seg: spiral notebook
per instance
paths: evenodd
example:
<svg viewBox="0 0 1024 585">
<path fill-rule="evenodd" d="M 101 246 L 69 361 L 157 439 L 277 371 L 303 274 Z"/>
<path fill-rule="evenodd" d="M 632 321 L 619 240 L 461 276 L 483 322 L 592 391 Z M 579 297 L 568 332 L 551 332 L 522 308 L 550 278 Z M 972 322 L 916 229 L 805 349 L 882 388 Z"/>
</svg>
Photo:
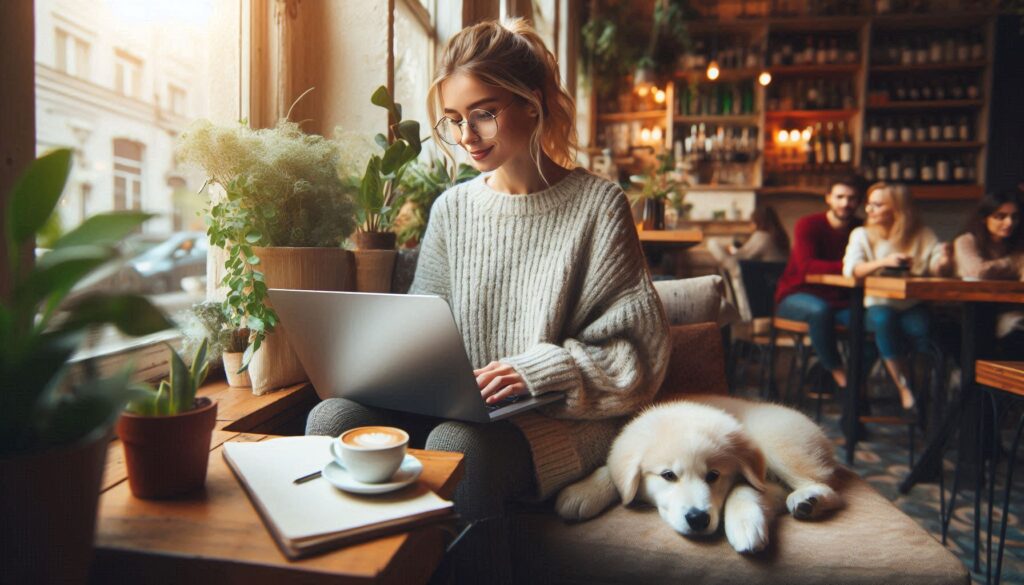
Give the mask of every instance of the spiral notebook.
<svg viewBox="0 0 1024 585">
<path fill-rule="evenodd" d="M 292 559 L 308 556 L 346 545 L 409 529 L 416 526 L 454 517 L 453 503 L 443 499 L 418 482 L 392 493 L 369 496 L 350 494 L 336 488 L 322 478 L 296 485 L 292 480 L 321 468 L 331 461 L 329 446 L 333 438 L 309 436 L 305 437 L 288 437 L 257 442 L 228 442 L 223 445 L 224 458 L 244 488 L 268 529 L 286 556 Z"/>
</svg>

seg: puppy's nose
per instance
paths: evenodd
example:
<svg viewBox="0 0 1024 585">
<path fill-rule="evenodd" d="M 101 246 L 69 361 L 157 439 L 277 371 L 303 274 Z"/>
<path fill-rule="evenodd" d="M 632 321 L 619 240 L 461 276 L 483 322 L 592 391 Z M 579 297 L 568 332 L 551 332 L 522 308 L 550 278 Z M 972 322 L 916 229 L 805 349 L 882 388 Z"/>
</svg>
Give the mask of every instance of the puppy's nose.
<svg viewBox="0 0 1024 585">
<path fill-rule="evenodd" d="M 699 510 L 695 508 L 692 508 L 686 513 L 685 518 L 690 527 L 698 531 L 706 529 L 710 522 L 710 515 L 705 511 Z"/>
</svg>

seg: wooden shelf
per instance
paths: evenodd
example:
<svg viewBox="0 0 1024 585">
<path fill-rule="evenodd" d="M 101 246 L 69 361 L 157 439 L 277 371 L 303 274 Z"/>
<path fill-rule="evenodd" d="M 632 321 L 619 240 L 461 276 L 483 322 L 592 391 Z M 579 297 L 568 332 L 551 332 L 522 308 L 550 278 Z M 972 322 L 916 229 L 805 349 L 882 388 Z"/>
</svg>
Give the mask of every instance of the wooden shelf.
<svg viewBox="0 0 1024 585">
<path fill-rule="evenodd" d="M 992 12 L 978 12 L 958 13 L 952 12 L 940 15 L 900 14 L 876 15 L 872 17 L 875 28 L 885 30 L 939 29 L 967 29 L 976 27 L 982 24 L 989 18 L 996 15 Z"/>
<path fill-rule="evenodd" d="M 723 185 L 719 184 L 713 185 L 699 185 L 691 185 L 680 188 L 686 192 L 726 192 L 749 191 L 755 191 L 759 188 L 754 185 Z"/>
<path fill-rule="evenodd" d="M 987 62 L 983 61 L 971 61 L 967 62 L 941 63 L 934 63 L 907 65 L 870 65 L 868 70 L 872 73 L 909 73 L 927 71 L 949 71 L 982 70 L 987 66 Z"/>
<path fill-rule="evenodd" d="M 635 121 L 658 120 L 667 118 L 667 110 L 655 110 L 653 111 L 627 112 L 610 113 L 600 114 L 598 117 L 599 121 L 606 122 L 630 122 Z"/>
<path fill-rule="evenodd" d="M 673 117 L 673 121 L 677 123 L 689 123 L 687 124 L 702 123 L 733 124 L 736 125 L 758 125 L 760 114 L 742 114 L 740 115 L 677 115 Z"/>
<path fill-rule="evenodd" d="M 860 110 L 856 109 L 850 109 L 848 110 L 808 110 L 768 111 L 766 115 L 768 119 L 784 119 L 788 118 L 805 119 L 844 119 L 852 117 L 859 114 Z"/>
<path fill-rule="evenodd" d="M 674 78 L 695 82 L 714 83 L 756 79 L 763 70 L 762 68 L 741 69 L 720 69 L 719 77 L 714 80 L 707 79 L 705 69 L 693 70 L 679 70 L 674 73 Z"/>
<path fill-rule="evenodd" d="M 891 102 L 886 104 L 872 105 L 868 105 L 866 109 L 870 111 L 905 110 L 924 110 L 947 109 L 979 108 L 984 106 L 984 100 L 976 99 L 969 99 L 965 100 L 935 100 L 903 101 Z"/>
<path fill-rule="evenodd" d="M 983 147 L 985 143 L 978 141 L 925 141 L 921 142 L 869 142 L 864 144 L 864 148 L 888 150 L 916 149 L 919 150 L 944 150 L 975 149 Z"/>
<path fill-rule="evenodd" d="M 821 197 L 825 195 L 826 191 L 825 187 L 801 186 L 770 186 L 758 188 L 756 192 L 758 196 L 782 196 L 789 195 L 808 196 Z"/>
<path fill-rule="evenodd" d="M 768 71 L 774 76 L 809 75 L 836 74 L 853 74 L 858 72 L 860 68 L 860 63 L 851 63 L 847 64 L 825 64 L 778 66 L 769 67 Z"/>
<path fill-rule="evenodd" d="M 797 16 L 793 17 L 772 17 L 768 19 L 771 32 L 799 33 L 804 32 L 839 32 L 843 31 L 852 32 L 859 31 L 867 22 L 867 16 Z"/>
</svg>

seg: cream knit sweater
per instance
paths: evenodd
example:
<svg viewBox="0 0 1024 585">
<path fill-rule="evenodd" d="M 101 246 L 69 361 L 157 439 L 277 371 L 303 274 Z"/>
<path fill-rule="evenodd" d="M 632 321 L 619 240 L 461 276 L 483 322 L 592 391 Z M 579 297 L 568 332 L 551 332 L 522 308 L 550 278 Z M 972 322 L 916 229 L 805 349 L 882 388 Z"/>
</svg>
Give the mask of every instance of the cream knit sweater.
<svg viewBox="0 0 1024 585">
<path fill-rule="evenodd" d="M 567 393 L 565 400 L 513 418 L 530 443 L 541 500 L 601 463 L 624 417 L 650 403 L 664 376 L 669 353 L 667 321 L 660 300 L 651 283 L 626 198 L 619 187 L 578 168 L 549 189 L 525 195 L 511 195 L 492 190 L 482 176 L 447 190 L 435 203 L 421 249 L 416 275 L 410 293 L 439 295 L 449 303 L 474 368 L 496 360 L 512 365 L 522 376 L 534 396 L 554 391 Z"/>
</svg>

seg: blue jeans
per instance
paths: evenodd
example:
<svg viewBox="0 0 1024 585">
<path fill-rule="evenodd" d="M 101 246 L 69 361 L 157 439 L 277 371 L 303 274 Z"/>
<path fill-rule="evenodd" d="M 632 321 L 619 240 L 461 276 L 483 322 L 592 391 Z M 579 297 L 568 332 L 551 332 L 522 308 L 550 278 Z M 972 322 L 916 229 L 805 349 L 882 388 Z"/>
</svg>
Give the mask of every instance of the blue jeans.
<svg viewBox="0 0 1024 585">
<path fill-rule="evenodd" d="M 776 316 L 787 319 L 808 323 L 811 344 L 823 367 L 831 371 L 842 367 L 836 341 L 835 327 L 837 323 L 845 325 L 849 323 L 849 309 L 834 310 L 824 299 L 808 293 L 795 293 L 785 297 L 776 308 Z"/>
<path fill-rule="evenodd" d="M 874 333 L 877 347 L 882 357 L 886 359 L 898 358 L 905 353 L 904 342 L 908 342 L 916 352 L 928 352 L 929 344 L 930 316 L 926 308 L 920 304 L 902 311 L 890 306 L 876 306 L 867 307 L 865 319 L 866 330 Z"/>
</svg>

